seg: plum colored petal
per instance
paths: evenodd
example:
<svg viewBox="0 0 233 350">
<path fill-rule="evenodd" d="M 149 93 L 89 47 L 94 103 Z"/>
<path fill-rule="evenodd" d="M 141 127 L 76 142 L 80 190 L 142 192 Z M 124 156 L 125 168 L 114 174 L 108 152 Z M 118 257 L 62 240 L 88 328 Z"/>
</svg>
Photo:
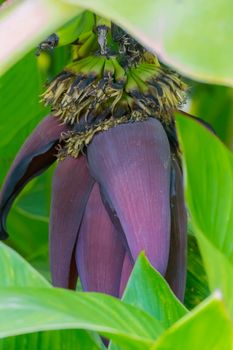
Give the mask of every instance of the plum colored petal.
<svg viewBox="0 0 233 350">
<path fill-rule="evenodd" d="M 144 250 L 152 265 L 163 275 L 166 271 L 169 253 L 170 239 L 170 149 L 166 134 L 161 124 L 158 120 L 150 118 L 149 120 L 141 122 L 130 123 L 114 127 L 109 130 L 96 135 L 92 142 L 87 149 L 88 161 L 91 173 L 103 190 L 110 207 L 114 209 L 119 219 L 126 237 L 129 248 L 132 256 L 135 261 L 139 253 Z"/>
<path fill-rule="evenodd" d="M 94 183 L 94 181 L 91 177 L 88 170 L 86 158 L 82 156 L 76 159 L 69 157 L 59 163 L 54 173 L 52 191 L 52 198 L 50 220 L 50 261 L 52 280 L 54 286 L 74 289 L 76 285 L 77 275 L 75 260 L 75 246 L 79 229 L 88 198 Z"/>
<path fill-rule="evenodd" d="M 173 291 L 182 302 L 184 298 L 185 287 L 186 283 L 186 269 L 187 261 L 186 263 L 187 245 L 187 215 L 185 205 L 183 189 L 183 177 L 180 168 L 176 159 L 172 159 L 172 173 L 171 196 L 171 238 L 169 259 L 167 271 L 165 276 Z"/>
<path fill-rule="evenodd" d="M 133 268 L 133 264 L 132 260 L 127 252 L 125 254 L 122 270 L 121 277 L 120 288 L 119 297 L 121 298 L 123 294 L 129 278 L 131 274 Z"/>
<path fill-rule="evenodd" d="M 84 291 L 92 291 L 106 293 L 118 297 L 119 293 L 122 267 L 125 254 L 125 249 L 122 243 L 121 238 L 114 226 L 102 202 L 99 189 L 99 185 L 95 184 L 90 195 L 85 211 L 80 229 L 76 250 L 76 260 L 79 274 Z"/>
<path fill-rule="evenodd" d="M 56 160 L 56 152 L 55 148 L 59 140 L 61 132 L 66 130 L 65 125 L 60 125 L 57 119 L 53 116 L 46 116 L 27 139 L 21 148 L 12 165 L 7 176 L 0 195 L 0 239 L 5 239 L 8 235 L 6 231 L 6 217 L 15 198 L 23 188 L 30 180 L 44 171 Z"/>
</svg>

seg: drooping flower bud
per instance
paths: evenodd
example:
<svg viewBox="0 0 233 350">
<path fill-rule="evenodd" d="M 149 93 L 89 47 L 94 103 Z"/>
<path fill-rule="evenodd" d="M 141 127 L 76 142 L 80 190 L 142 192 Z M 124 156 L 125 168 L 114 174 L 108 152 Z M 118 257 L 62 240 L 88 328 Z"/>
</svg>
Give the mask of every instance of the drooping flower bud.
<svg viewBox="0 0 233 350">
<path fill-rule="evenodd" d="M 7 176 L 0 195 L 0 238 L 3 239 L 7 238 L 6 219 L 8 213 L 15 198 L 23 188 L 31 179 L 40 174 L 50 166 L 56 159 L 56 147 L 59 141 L 61 133 L 68 130 L 67 126 L 59 123 L 56 117 L 52 116 L 48 116 L 40 123 L 29 137 L 21 148 L 12 165 Z"/>
</svg>

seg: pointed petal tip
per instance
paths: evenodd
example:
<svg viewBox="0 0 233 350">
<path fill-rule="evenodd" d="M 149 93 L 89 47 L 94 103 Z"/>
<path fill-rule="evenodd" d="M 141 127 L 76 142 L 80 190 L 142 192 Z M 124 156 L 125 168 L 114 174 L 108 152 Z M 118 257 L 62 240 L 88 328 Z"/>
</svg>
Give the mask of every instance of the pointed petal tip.
<svg viewBox="0 0 233 350">
<path fill-rule="evenodd" d="M 4 210 L 3 211 L 1 207 L 0 209 L 0 240 L 6 240 L 9 236 L 9 235 L 6 229 L 6 226 Z"/>
<path fill-rule="evenodd" d="M 76 252 L 76 259 L 80 278 L 84 291 L 105 293 L 117 297 L 119 296 L 119 292 L 122 268 L 125 251 L 119 234 L 114 226 L 102 201 L 99 188 L 96 182 L 91 193 L 85 210 L 80 229 Z"/>
<path fill-rule="evenodd" d="M 53 285 L 63 288 L 70 288 L 75 289 L 75 282 L 77 274 L 74 256 L 74 252 L 77 241 L 78 234 L 83 215 L 94 181 L 90 176 L 85 156 L 81 156 L 77 158 L 68 157 L 59 163 L 54 173 L 53 179 L 52 194 L 50 217 L 50 239 L 49 243 L 50 247 L 50 266 Z"/>
<path fill-rule="evenodd" d="M 60 125 L 56 117 L 49 115 L 43 119 L 26 140 L 22 146 L 11 166 L 0 193 L 0 239 L 7 239 L 7 234 L 5 229 L 7 216 L 13 202 L 16 197 L 28 182 L 33 178 L 45 170 L 56 160 L 55 151 L 56 143 L 57 145 L 61 132 L 66 130 L 65 126 Z"/>
</svg>

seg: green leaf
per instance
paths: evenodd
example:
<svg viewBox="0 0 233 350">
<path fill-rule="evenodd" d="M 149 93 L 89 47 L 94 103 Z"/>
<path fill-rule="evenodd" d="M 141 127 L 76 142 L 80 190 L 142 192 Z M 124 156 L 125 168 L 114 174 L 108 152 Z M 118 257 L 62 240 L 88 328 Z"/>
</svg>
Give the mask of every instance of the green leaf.
<svg viewBox="0 0 233 350">
<path fill-rule="evenodd" d="M 185 117 L 178 116 L 177 121 L 179 137 L 184 157 L 184 164 L 186 195 L 188 206 L 190 212 L 193 225 L 198 240 L 205 265 L 211 289 L 220 288 L 223 292 L 233 317 L 233 242 L 232 238 L 233 216 L 233 155 L 221 142 L 218 138 L 197 122 Z"/>
<path fill-rule="evenodd" d="M 188 250 L 187 259 L 188 257 L 187 266 L 187 277 L 185 297 L 184 303 L 187 308 L 191 309 L 198 305 L 206 298 L 210 295 L 210 294 L 206 272 L 203 265 L 203 260 L 200 254 L 199 248 L 196 239 L 193 235 L 188 235 Z"/>
<path fill-rule="evenodd" d="M 128 305 L 112 297 L 95 293 L 89 293 L 73 292 L 60 289 L 10 288 L 0 289 L 0 337 L 5 337 L 38 331 L 46 330 L 65 329 L 75 328 L 96 331 L 109 338 L 126 349 L 148 349 L 156 338 L 162 333 L 163 329 L 158 321 L 146 313 L 130 305 Z"/>
<path fill-rule="evenodd" d="M 135 264 L 122 298 L 123 301 L 129 304 L 137 307 L 147 312 L 152 316 L 159 320 L 165 329 L 171 326 L 175 322 L 188 312 L 185 308 L 175 296 L 164 279 L 151 265 L 143 253 L 141 253 L 138 258 Z M 122 349 L 111 343 L 110 348 L 112 350 L 118 350 Z"/>
<path fill-rule="evenodd" d="M 160 321 L 164 328 L 168 328 L 175 322 L 188 312 L 185 308 L 175 296 L 164 279 L 150 264 L 144 254 L 141 254 L 138 258 L 131 275 L 122 299 L 127 303 L 135 306 L 147 312 Z"/>
<path fill-rule="evenodd" d="M 89 293 L 73 292 L 66 290 L 54 288 L 47 288 L 51 286 L 27 263 L 16 253 L 11 249 L 1 243 L 0 246 L 0 261 L 2 269 L 0 292 L 0 338 L 6 338 L 34 332 L 67 329 L 82 329 L 90 331 L 97 331 L 113 340 L 118 344 L 124 346 L 124 349 L 148 349 L 156 338 L 162 333 L 163 329 L 162 325 L 154 318 L 145 312 L 112 297 L 95 293 Z"/>
<path fill-rule="evenodd" d="M 199 242 L 208 275 L 210 287 L 213 291 L 216 287 L 217 288 L 221 289 L 224 294 L 226 303 L 228 307 L 231 314 L 233 320 L 233 302 L 232 298 L 233 292 L 233 268 L 232 264 L 223 253 L 210 242 L 206 236 L 197 231 L 197 235 L 199 238 Z"/>
<path fill-rule="evenodd" d="M 233 345 L 233 329 L 220 296 L 217 291 L 214 296 L 207 301 L 207 300 L 194 310 L 175 324 L 162 335 L 150 350 L 195 350 L 199 349 L 208 350 L 231 350 Z"/>
<path fill-rule="evenodd" d="M 111 19 L 124 28 L 139 40 L 144 45 L 156 52 L 163 61 L 185 75 L 197 80 L 228 85 L 233 85 L 233 66 L 229 62 L 233 62 L 233 49 L 232 45 L 233 27 L 233 4 L 231 0 L 201 1 L 203 0 L 180 2 L 173 0 L 164 1 L 145 0 L 142 7 L 141 0 L 120 0 L 116 1 L 94 0 L 68 0 L 52 1 L 34 0 L 32 4 L 29 0 L 25 0 L 17 5 L 11 12 L 2 15 L 0 29 L 3 34 L 3 39 L 0 61 L 2 65 L 2 70 L 8 67 L 25 52 L 33 47 L 37 43 L 67 21 L 71 19 L 81 11 L 81 7 L 90 9 L 99 14 Z M 36 13 L 41 13 L 36 22 L 26 20 L 34 17 Z M 24 32 L 24 36 L 10 36 L 13 29 L 15 33 Z"/>
<path fill-rule="evenodd" d="M 92 332 L 88 332 L 80 330 L 61 330 L 57 331 L 37 332 L 30 334 L 25 334 L 13 337 L 13 336 L 2 339 L 0 339 L 0 350 L 23 349 L 26 343 L 28 349 L 38 350 L 41 349 L 43 343 L 43 350 L 54 348 L 57 350 L 66 348 L 77 350 L 77 349 L 88 350 L 92 349 L 94 350 L 101 349 L 100 341 L 97 335 Z M 30 288 L 51 288 L 50 284 L 20 256 L 13 250 L 2 243 L 0 243 L 0 262 L 1 270 L 0 289 L 3 289 L 13 287 L 20 287 L 25 289 Z M 16 318 L 18 318 L 17 312 L 15 312 Z"/>
<path fill-rule="evenodd" d="M 34 288 L 42 287 L 47 287 L 45 288 L 52 287 L 38 272 L 19 255 L 13 250 L 2 243 L 0 243 L 0 263 L 1 269 L 0 288 L 11 287 L 25 287 L 23 288 L 31 287 L 36 287 Z"/>
<path fill-rule="evenodd" d="M 37 350 L 52 350 L 50 349 L 62 350 L 66 349 L 71 350 L 99 350 L 104 348 L 102 344 L 101 345 L 101 340 L 96 337 L 93 332 L 88 332 L 80 330 L 58 330 L 60 331 L 55 331 L 39 332 L 17 336 L 0 339 L 0 350 L 20 350 L 24 349 Z"/>
<path fill-rule="evenodd" d="M 142 42 L 146 46 L 150 48 L 157 53 L 162 60 L 183 74 L 196 80 L 229 85 L 233 86 L 233 65 L 229 63 L 233 61 L 233 48 L 232 44 L 233 30 L 233 4 L 231 0 L 215 0 L 214 2 L 210 0 L 203 1 L 201 0 L 180 2 L 175 0 L 144 0 L 143 3 L 139 0 L 120 0 L 116 1 L 94 0 L 64 0 L 64 2 L 76 4 L 83 6 L 112 19 L 119 24 Z"/>
<path fill-rule="evenodd" d="M 1 38 L 0 65 L 0 74 L 2 74 L 16 62 L 23 57 L 25 53 L 29 51 L 36 46 L 49 35 L 55 31 L 58 27 L 63 25 L 84 10 L 79 7 L 62 3 L 62 1 L 46 0 L 33 0 L 33 2 L 29 0 L 25 0 L 23 1 L 17 2 L 8 7 L 0 13 L 0 33 L 2 34 Z"/>
<path fill-rule="evenodd" d="M 226 145 L 232 149 L 233 149 L 233 117 L 232 119 L 233 111 L 233 89 L 231 88 L 221 86 L 202 84 L 194 84 L 192 87 L 191 103 L 189 112 L 194 115 L 198 116 L 212 125 L 213 128 L 217 134 Z"/>
</svg>

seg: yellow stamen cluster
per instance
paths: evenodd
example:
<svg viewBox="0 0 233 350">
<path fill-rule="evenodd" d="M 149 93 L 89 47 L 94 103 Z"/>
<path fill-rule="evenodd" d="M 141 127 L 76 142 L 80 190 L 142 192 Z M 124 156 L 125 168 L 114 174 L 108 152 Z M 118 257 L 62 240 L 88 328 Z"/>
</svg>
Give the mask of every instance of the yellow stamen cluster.
<svg viewBox="0 0 233 350">
<path fill-rule="evenodd" d="M 141 56 L 134 62 L 124 66 L 117 55 L 90 54 L 85 57 L 79 55 L 78 57 L 83 57 L 75 60 L 58 76 L 52 81 L 43 95 L 43 100 L 46 105 L 50 105 L 54 114 L 64 123 L 70 126 L 71 132 L 67 135 L 62 137 L 61 143 L 63 147 L 59 152 L 59 159 L 64 158 L 67 154 L 77 158 L 84 147 L 89 144 L 96 133 L 103 131 L 122 123 L 141 120 L 151 117 L 160 119 L 164 125 L 172 124 L 173 113 L 183 101 L 186 87 L 177 74 L 161 67 L 155 56 L 142 50 Z M 82 130 L 77 126 L 83 125 Z"/>
<path fill-rule="evenodd" d="M 129 116 L 124 116 L 120 118 L 116 119 L 112 117 L 97 124 L 91 126 L 85 130 L 81 132 L 70 131 L 61 135 L 60 143 L 61 143 L 58 147 L 58 159 L 61 160 L 65 159 L 66 156 L 71 156 L 77 158 L 81 152 L 82 154 L 85 147 L 91 142 L 93 138 L 97 133 L 109 130 L 109 129 L 118 125 L 127 123 L 132 122 L 143 121 L 149 118 L 147 116 L 136 112 Z"/>
</svg>

